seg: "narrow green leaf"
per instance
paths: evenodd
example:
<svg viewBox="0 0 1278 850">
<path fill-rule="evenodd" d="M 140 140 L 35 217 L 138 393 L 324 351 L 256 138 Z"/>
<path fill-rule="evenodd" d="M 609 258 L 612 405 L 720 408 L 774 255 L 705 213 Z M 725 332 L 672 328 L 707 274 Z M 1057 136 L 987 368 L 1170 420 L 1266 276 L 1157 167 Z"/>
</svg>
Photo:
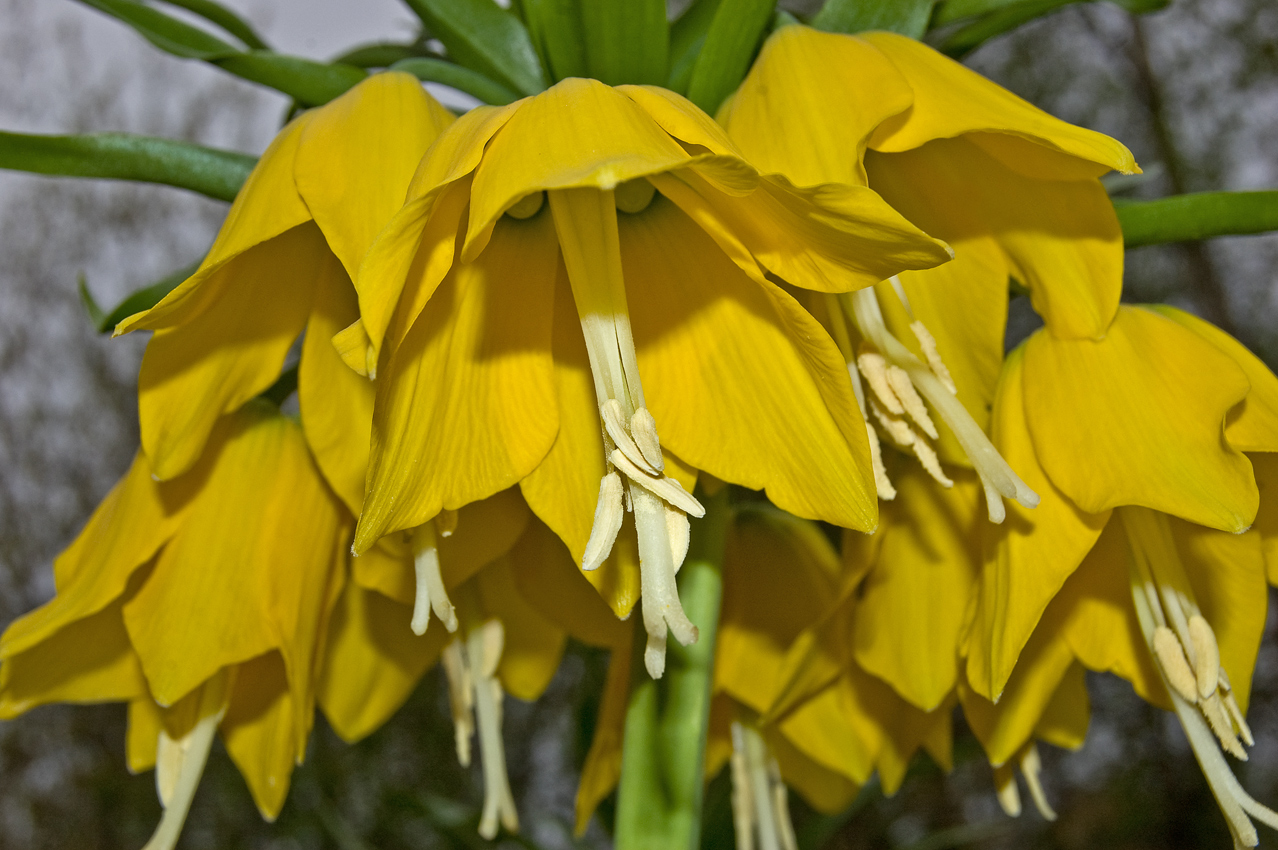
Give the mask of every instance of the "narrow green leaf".
<svg viewBox="0 0 1278 850">
<path fill-rule="evenodd" d="M 1150 201 L 1113 200 L 1127 247 L 1182 241 L 1190 241 L 1230 235 L 1246 235 L 1278 230 L 1278 191 L 1250 191 L 1246 192 L 1218 192 L 1187 194 Z"/>
<path fill-rule="evenodd" d="M 249 49 L 265 50 L 269 48 L 248 22 L 231 10 L 212 0 L 163 0 L 171 5 L 188 10 L 213 23 L 242 42 Z"/>
<path fill-rule="evenodd" d="M 367 71 L 348 65 L 323 63 L 299 57 L 264 51 L 252 51 L 214 60 L 214 64 L 239 77 L 274 89 L 288 95 L 304 106 L 318 106 L 336 98 L 367 77 Z"/>
<path fill-rule="evenodd" d="M 961 57 L 990 39 L 1016 28 L 1030 21 L 1057 11 L 1065 6 L 1094 0 L 1017 0 L 996 4 L 991 0 L 967 0 L 953 12 L 946 10 L 937 16 L 938 22 L 964 17 L 957 14 L 967 8 L 983 8 L 987 6 L 996 6 L 995 10 L 977 18 L 967 25 L 960 26 L 940 40 L 938 48 L 951 56 Z M 1116 0 L 1116 4 L 1134 13 L 1147 13 L 1166 7 L 1171 0 Z"/>
<path fill-rule="evenodd" d="M 207 60 L 235 54 L 241 52 L 238 48 L 203 30 L 171 17 L 156 9 L 137 0 L 79 0 L 83 3 L 127 24 L 161 50 L 180 57 Z"/>
<path fill-rule="evenodd" d="M 231 201 L 255 164 L 255 157 L 169 139 L 118 133 L 106 133 L 71 136 L 28 135 L 0 131 L 0 168 L 52 175 L 131 180 L 169 185 L 194 191 L 217 199 Z"/>
<path fill-rule="evenodd" d="M 578 0 L 519 0 L 518 5 L 529 28 L 531 37 L 552 80 L 556 81 L 571 77 L 587 76 L 586 55 L 581 13 Z"/>
<path fill-rule="evenodd" d="M 685 94 L 698 56 L 703 46 L 721 0 L 694 0 L 681 16 L 670 25 L 670 70 L 666 88 Z"/>
<path fill-rule="evenodd" d="M 495 105 L 507 104 L 519 99 L 519 95 L 486 77 L 478 72 L 442 59 L 422 57 L 402 60 L 391 66 L 391 70 L 403 71 L 414 75 L 423 81 L 440 83 L 471 95 L 485 103 Z"/>
<path fill-rule="evenodd" d="M 666 16 L 666 0 L 585 0 L 580 6 L 588 75 L 610 85 L 631 84 L 663 85 L 667 79 L 669 54 L 669 26 Z"/>
<path fill-rule="evenodd" d="M 926 31 L 936 0 L 829 0 L 811 21 L 812 27 L 831 32 L 853 33 L 871 30 L 888 30 L 919 39 Z"/>
<path fill-rule="evenodd" d="M 77 287 L 81 303 L 93 326 L 100 332 L 106 315 L 88 289 L 86 276 L 81 272 L 77 278 Z"/>
<path fill-rule="evenodd" d="M 742 81 L 764 36 L 765 30 L 772 17 L 777 0 L 722 0 L 716 11 L 702 47 L 698 53 L 687 91 L 688 98 L 712 116 L 721 103 Z"/>
<path fill-rule="evenodd" d="M 418 44 L 388 43 L 370 44 L 351 49 L 332 60 L 334 64 L 350 65 L 359 68 L 389 68 L 396 63 L 409 59 L 429 56 L 430 54 Z"/>
<path fill-rule="evenodd" d="M 1005 10 L 1026 4 L 1027 0 L 939 0 L 932 22 L 933 27 L 938 27 L 958 21 Z M 1132 12 L 1143 13 L 1157 10 L 1167 6 L 1171 0 L 1112 0 L 1116 4 Z M 1069 0 L 1069 2 L 1084 2 L 1084 0 Z"/>
<path fill-rule="evenodd" d="M 456 63 L 471 68 L 521 94 L 530 95 L 546 89 L 547 80 L 527 30 L 516 16 L 498 6 L 491 0 L 405 0 L 427 26 L 432 34 L 443 43 Z"/>
<path fill-rule="evenodd" d="M 137 290 L 130 294 L 108 313 L 103 314 L 100 308 L 94 323 L 100 333 L 108 334 L 113 332 L 117 324 L 131 316 L 149 309 L 157 304 L 170 292 L 193 274 L 202 264 L 198 261 L 171 273 L 155 283 Z M 82 300 L 88 296 L 91 300 L 82 275 L 80 282 Z"/>
</svg>

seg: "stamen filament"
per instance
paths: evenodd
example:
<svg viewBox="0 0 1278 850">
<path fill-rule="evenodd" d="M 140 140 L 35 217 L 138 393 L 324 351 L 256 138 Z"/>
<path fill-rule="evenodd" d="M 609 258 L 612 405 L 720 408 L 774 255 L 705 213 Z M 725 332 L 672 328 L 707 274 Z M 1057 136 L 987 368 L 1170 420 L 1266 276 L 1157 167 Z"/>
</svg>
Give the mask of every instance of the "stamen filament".
<svg viewBox="0 0 1278 850">
<path fill-rule="evenodd" d="M 481 761 L 485 791 L 484 803 L 478 833 L 487 840 L 496 838 L 498 822 L 510 832 L 518 831 L 518 817 L 508 779 L 501 731 L 503 690 L 496 676 L 504 641 L 504 631 L 499 620 L 490 620 L 482 626 L 472 630 L 466 639 L 467 653 L 474 695 L 474 704 L 479 732 Z"/>
<path fill-rule="evenodd" d="M 416 579 L 416 590 L 413 613 L 410 625 L 413 632 L 420 636 L 426 632 L 432 609 L 449 632 L 456 632 L 458 625 L 456 615 L 442 578 L 434 520 L 425 523 L 414 530 L 411 541 Z"/>
<path fill-rule="evenodd" d="M 1052 821 L 1057 820 L 1057 814 L 1051 806 L 1041 782 L 1041 773 L 1042 767 L 1040 755 L 1035 742 L 1031 742 L 1022 755 L 1020 762 L 1021 771 L 1036 807 L 1045 820 Z"/>
<path fill-rule="evenodd" d="M 797 843 L 789 813 L 786 789 L 775 761 L 771 756 L 760 733 L 753 727 L 734 720 L 731 726 L 733 745 L 733 787 L 734 821 L 737 850 L 753 850 L 755 837 L 761 850 L 796 850 Z"/>
</svg>

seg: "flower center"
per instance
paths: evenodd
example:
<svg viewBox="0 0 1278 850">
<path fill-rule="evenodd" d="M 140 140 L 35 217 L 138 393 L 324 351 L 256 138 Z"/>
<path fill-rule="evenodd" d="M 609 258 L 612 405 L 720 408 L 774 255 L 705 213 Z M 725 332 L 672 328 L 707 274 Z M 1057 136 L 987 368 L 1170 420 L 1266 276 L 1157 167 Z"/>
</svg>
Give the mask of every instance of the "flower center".
<svg viewBox="0 0 1278 850">
<path fill-rule="evenodd" d="M 731 760 L 732 801 L 737 850 L 754 850 L 756 837 L 760 850 L 797 850 L 797 841 L 789 813 L 786 786 L 782 780 L 777 762 L 771 755 L 762 736 L 753 726 L 734 720 L 731 725 L 733 748 Z"/>
<path fill-rule="evenodd" d="M 956 397 L 957 389 L 938 351 L 935 339 L 920 320 L 910 325 L 927 362 L 919 359 L 887 329 L 874 287 L 827 297 L 826 305 L 835 340 L 843 354 L 866 426 L 879 496 L 890 501 L 896 493 L 882 460 L 881 443 L 873 422 L 899 447 L 912 450 L 925 470 L 944 488 L 954 484 L 944 472 L 932 443 L 940 436 L 923 400 L 925 399 L 949 427 L 982 481 L 990 520 L 998 524 L 1006 517 L 1002 498 L 1011 498 L 1032 509 L 1040 499 L 1009 466 Z M 898 278 L 890 279 L 899 299 L 909 312 L 909 304 Z M 859 346 L 854 347 L 853 330 L 859 339 Z M 863 378 L 871 392 L 865 393 Z"/>
<path fill-rule="evenodd" d="M 596 570 L 610 554 L 627 511 L 633 512 L 641 567 L 641 607 L 648 637 L 644 664 L 654 679 L 664 672 L 666 636 L 668 629 L 684 646 L 695 641 L 698 633 L 682 608 L 674 578 L 687 553 L 689 536 L 688 515 L 703 517 L 705 508 L 675 480 L 664 474 L 664 462 L 654 418 L 646 408 L 631 329 L 621 264 L 616 208 L 640 210 L 652 200 L 647 181 L 631 181 L 614 191 L 591 189 L 554 190 L 549 193 L 550 206 L 587 348 L 603 433 L 605 464 L 593 525 L 581 566 L 584 571 Z"/>
<path fill-rule="evenodd" d="M 1252 734 L 1237 703 L 1221 661 L 1215 633 L 1200 610 L 1178 554 L 1167 516 L 1145 508 L 1126 507 L 1119 509 L 1133 555 L 1130 561 L 1132 596 L 1140 627 L 1197 759 L 1238 844 L 1255 847 L 1259 840 L 1249 815 L 1278 830 L 1278 814 L 1254 800 L 1237 781 L 1224 758 L 1222 748 L 1240 760 L 1248 760 L 1244 746 L 1255 744 Z"/>
</svg>

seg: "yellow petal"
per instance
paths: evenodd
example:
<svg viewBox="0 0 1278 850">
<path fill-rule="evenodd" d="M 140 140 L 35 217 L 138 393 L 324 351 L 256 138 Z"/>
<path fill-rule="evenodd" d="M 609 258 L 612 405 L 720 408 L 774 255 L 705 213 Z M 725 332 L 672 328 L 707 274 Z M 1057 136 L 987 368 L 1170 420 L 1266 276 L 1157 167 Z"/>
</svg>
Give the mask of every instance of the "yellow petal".
<svg viewBox="0 0 1278 850">
<path fill-rule="evenodd" d="M 934 269 L 901 273 L 900 280 L 908 301 L 908 311 L 889 282 L 878 286 L 879 299 L 889 330 L 918 357 L 928 362 L 910 325 L 919 320 L 935 340 L 937 349 L 958 390 L 957 396 L 980 429 L 986 431 L 1002 364 L 1007 310 L 1007 264 L 996 243 L 986 236 L 954 242 L 955 259 Z M 933 410 L 933 418 L 941 437 L 936 446 L 942 462 L 972 466 L 947 423 Z"/>
<path fill-rule="evenodd" d="M 0 718 L 9 719 L 39 705 L 55 702 L 90 703 L 130 700 L 149 695 L 137 656 L 132 649 L 121 618 L 121 602 L 116 601 L 97 613 L 76 621 L 31 648 L 6 658 L 0 669 Z"/>
<path fill-rule="evenodd" d="M 438 135 L 454 121 L 454 116 L 425 91 L 418 79 L 408 74 L 394 71 L 373 75 L 328 104 L 314 111 L 301 134 L 294 170 L 297 190 L 350 277 L 356 277 L 364 256 L 382 228 L 403 205 L 410 182 L 425 151 Z"/>
<path fill-rule="evenodd" d="M 575 639 L 594 646 L 613 647 L 626 640 L 633 627 L 618 619 L 583 575 L 560 539 L 543 523 L 535 521 L 529 524 L 510 556 L 514 580 L 521 594 L 539 613 Z"/>
<path fill-rule="evenodd" d="M 834 581 L 839 571 L 838 557 L 816 526 L 775 510 L 750 510 L 739 512 L 730 529 L 724 556 L 724 591 L 715 659 L 715 686 L 760 714 L 770 708 L 782 683 L 780 676 L 788 648 L 805 628 L 821 618 L 834 598 Z"/>
<path fill-rule="evenodd" d="M 876 523 L 876 508 L 866 436 L 840 352 L 814 319 L 778 287 L 759 276 L 753 281 L 741 274 L 675 206 L 658 197 L 642 214 L 621 217 L 619 222 L 622 253 L 640 370 L 663 443 L 687 463 L 720 479 L 754 489 L 765 489 L 773 503 L 799 516 L 826 520 L 845 527 L 871 529 Z"/>
<path fill-rule="evenodd" d="M 830 815 L 845 811 L 860 790 L 859 785 L 846 777 L 812 760 L 795 747 L 781 734 L 767 728 L 764 732 L 769 752 L 776 759 L 783 779 L 787 786 L 802 796 L 807 803 L 818 811 Z"/>
<path fill-rule="evenodd" d="M 1024 404 L 1024 348 L 1019 348 L 1007 358 L 995 401 L 991 435 L 994 445 L 1026 484 L 1042 497 L 1038 506 L 1031 511 L 1014 502 L 1007 502 L 1007 519 L 1000 526 L 985 526 L 985 567 L 975 598 L 972 623 L 965 638 L 966 675 L 971 688 L 986 699 L 998 699 L 1011 675 L 1017 659 L 1051 600 L 1092 548 L 1110 516 L 1109 510 L 1096 514 L 1083 513 L 1054 485 L 1041 468 L 1029 435 Z"/>
<path fill-rule="evenodd" d="M 282 653 L 299 703 L 307 702 L 316 641 L 341 548 L 338 507 L 321 480 L 309 456 L 298 426 L 264 404 L 248 406 L 234 417 L 235 426 L 220 451 L 208 481 L 137 595 L 124 606 L 124 619 L 157 703 L 169 706 L 222 668 L 277 648 Z"/>
<path fill-rule="evenodd" d="M 331 340 L 336 333 L 358 318 L 358 305 L 355 291 L 336 257 L 330 255 L 324 259 L 316 282 L 315 299 L 303 342 L 298 375 L 298 398 L 306 439 L 326 480 L 352 513 L 358 516 L 363 501 L 375 391 L 372 382 L 351 371 L 341 359 Z"/>
<path fill-rule="evenodd" d="M 907 467 L 892 478 L 898 490 L 897 499 L 884 505 L 884 512 L 893 514 L 883 540 L 879 559 L 864 584 L 853 622 L 853 645 L 856 661 L 862 668 L 889 683 L 903 698 L 927 712 L 937 708 L 954 688 L 958 673 L 960 627 L 980 567 L 977 558 L 979 534 L 984 523 L 982 491 L 974 473 L 953 471 L 955 482 L 953 489 L 940 488 L 921 468 Z"/>
<path fill-rule="evenodd" d="M 666 132 L 691 148 L 703 148 L 715 157 L 742 159 L 741 151 L 719 124 L 689 100 L 665 88 L 651 85 L 620 85 L 615 89 L 630 99 Z M 703 154 L 694 159 L 700 161 L 710 161 Z M 745 166 L 746 170 L 753 171 L 749 166 Z"/>
<path fill-rule="evenodd" d="M 489 563 L 508 553 L 520 539 L 530 520 L 529 511 L 518 491 L 512 488 L 498 493 L 491 497 L 465 506 L 458 513 L 456 530 L 449 537 L 439 537 L 438 542 L 442 576 L 447 587 L 459 586 Z"/>
<path fill-rule="evenodd" d="M 1066 672 L 1034 730 L 1034 737 L 1061 748 L 1076 751 L 1083 746 L 1090 721 L 1090 702 L 1086 684 L 1085 670 L 1082 665 L 1075 662 Z"/>
<path fill-rule="evenodd" d="M 161 710 L 148 695 L 129 701 L 126 740 L 126 761 L 130 773 L 136 774 L 155 768 L 158 740 L 162 725 Z"/>
<path fill-rule="evenodd" d="M 521 198 L 535 191 L 581 187 L 612 189 L 624 181 L 678 167 L 688 162 L 690 155 L 649 117 L 647 113 L 624 94 L 595 80 L 571 78 L 524 102 L 490 142 L 475 173 L 463 260 L 470 261 L 482 251 L 498 217 Z"/>
<path fill-rule="evenodd" d="M 408 697 L 427 668 L 434 664 L 448 635 L 444 628 L 431 628 L 422 636 L 414 635 L 410 629 L 412 606 L 392 601 L 378 593 L 368 591 L 353 583 L 348 583 L 330 621 L 326 646 L 317 684 L 317 698 L 335 732 L 344 740 L 352 743 L 369 735 L 389 719 Z"/>
<path fill-rule="evenodd" d="M 873 710 L 862 688 L 850 685 L 847 678 L 843 678 L 821 692 L 778 723 L 776 728 L 800 751 L 815 762 L 859 784 L 864 784 L 873 772 L 875 759 L 881 747 L 881 732 L 878 724 L 871 714 Z M 871 686 L 891 694 L 887 686 L 859 673 Z"/>
<path fill-rule="evenodd" d="M 1219 529 L 1237 532 L 1251 526 L 1259 500 L 1248 460 L 1221 439 L 1226 413 L 1245 397 L 1249 389 L 1245 373 L 1217 347 L 1173 321 L 1143 309 L 1123 307 L 1103 341 L 1055 339 L 1051 334 L 1037 333 L 1026 344 L 1024 374 L 1026 417 L 1037 455 L 1051 480 L 1083 510 L 1094 514 L 1124 504 L 1141 505 Z"/>
<path fill-rule="evenodd" d="M 630 686 L 631 660 L 631 641 L 628 637 L 612 650 L 606 679 L 590 747 L 583 765 L 576 798 L 575 835 L 579 837 L 584 833 L 598 804 L 612 792 L 620 778 L 623 739 Z M 632 635 L 632 629 L 625 629 L 626 635 Z"/>
<path fill-rule="evenodd" d="M 293 705 L 283 662 L 278 653 L 271 652 L 242 664 L 237 668 L 231 698 L 220 729 L 228 754 L 244 778 L 261 815 L 266 821 L 274 821 L 283 806 L 289 787 L 294 763 L 300 763 L 305 753 L 296 746 L 299 731 L 295 729 L 297 714 Z M 309 732 L 311 711 L 307 711 L 306 731 L 301 735 L 303 741 Z"/>
<path fill-rule="evenodd" d="M 317 228 L 305 224 L 248 251 L 203 284 L 202 294 L 211 296 L 196 309 L 175 308 L 148 344 L 139 373 L 139 416 L 143 448 L 151 461 L 154 473 L 162 480 L 174 477 L 195 464 L 218 417 L 235 410 L 271 385 L 277 378 L 286 355 L 304 326 L 312 304 L 314 284 L 328 250 Z"/>
<path fill-rule="evenodd" d="M 942 757 L 936 757 L 938 764 L 946 764 L 949 759 L 951 732 L 952 699 L 942 708 L 932 712 L 924 712 L 902 701 L 893 692 L 891 696 L 899 702 L 893 707 L 879 709 L 887 720 L 882 751 L 879 756 L 877 766 L 884 793 L 891 797 L 899 790 L 919 749 L 925 745 L 930 753 L 939 753 Z"/>
<path fill-rule="evenodd" d="M 968 138 L 935 141 L 904 153 L 866 153 L 866 164 L 871 187 L 916 225 L 956 245 L 973 238 L 993 237 L 1005 253 L 1011 274 L 1030 288 L 1032 304 L 1054 334 L 1064 338 L 1101 338 L 1113 317 L 1121 294 L 1123 251 L 1121 231 L 1108 196 L 1097 180 L 1044 181 L 1017 174 Z"/>
<path fill-rule="evenodd" d="M 1254 526 L 1261 534 L 1267 576 L 1270 584 L 1278 585 L 1278 455 L 1267 453 L 1256 453 L 1248 456 L 1252 463 L 1260 495 L 1260 505 Z"/>
<path fill-rule="evenodd" d="M 1250 388 L 1242 404 L 1231 412 L 1226 423 L 1225 436 L 1232 447 L 1244 452 L 1267 452 L 1278 451 L 1278 377 L 1254 354 L 1230 335 L 1214 325 L 1170 305 L 1151 305 L 1147 308 L 1188 328 L 1214 345 L 1227 355 L 1245 372 Z"/>
<path fill-rule="evenodd" d="M 532 702 L 541 696 L 558 667 L 566 640 L 565 632 L 537 611 L 521 594 L 516 583 L 513 566 L 509 557 L 503 557 L 493 562 L 478 573 L 475 580 L 486 617 L 496 617 L 503 624 L 505 639 L 497 673 L 506 691 L 517 698 Z"/>
<path fill-rule="evenodd" d="M 245 252 L 311 220 L 312 216 L 297 191 L 294 181 L 294 164 L 301 135 L 315 113 L 307 111 L 285 127 L 266 149 L 238 194 L 214 243 L 198 270 L 151 309 L 128 318 L 117 326 L 116 336 L 137 329 L 157 329 L 171 326 L 183 316 L 188 318 L 200 312 L 216 301 L 228 275 L 233 276 L 232 268 L 219 275 L 229 263 Z"/>
<path fill-rule="evenodd" d="M 913 109 L 881 125 L 870 142 L 876 150 L 902 151 L 921 146 L 932 139 L 951 138 L 965 133 L 984 132 L 1008 134 L 1098 165 L 1092 177 L 1112 168 L 1127 173 L 1138 170 L 1130 152 L 1120 143 L 1104 135 L 1060 121 L 949 58 L 915 40 L 887 32 L 864 33 L 862 37 L 883 52 L 903 74 L 914 93 Z"/>
<path fill-rule="evenodd" d="M 551 345 L 552 303 L 557 247 L 549 214 L 527 221 L 503 220 L 488 251 L 474 263 L 456 267 L 432 298 L 379 380 L 367 493 L 355 543 L 356 551 L 365 552 L 379 537 L 394 531 L 414 527 L 434 517 L 442 509 L 455 509 L 516 484 L 539 464 L 552 445 L 558 421 L 553 401 Z"/>
<path fill-rule="evenodd" d="M 786 174 L 794 184 L 805 186 L 834 182 L 852 185 L 868 185 L 862 159 L 869 136 L 884 119 L 909 109 L 914 93 L 894 65 L 876 48 L 863 38 L 822 32 L 801 26 L 781 27 L 770 36 L 730 104 L 717 116 L 749 161 L 765 172 Z"/>
</svg>

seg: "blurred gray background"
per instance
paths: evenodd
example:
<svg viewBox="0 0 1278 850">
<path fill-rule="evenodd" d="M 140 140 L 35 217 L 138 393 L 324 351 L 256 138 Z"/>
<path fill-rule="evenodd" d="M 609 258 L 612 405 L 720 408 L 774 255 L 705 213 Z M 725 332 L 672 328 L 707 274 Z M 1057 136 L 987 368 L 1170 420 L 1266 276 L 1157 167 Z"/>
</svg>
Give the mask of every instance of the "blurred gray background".
<svg viewBox="0 0 1278 850">
<path fill-rule="evenodd" d="M 131 460 L 137 442 L 133 385 L 144 339 L 108 340 L 94 333 L 75 295 L 79 275 L 104 306 L 203 256 L 226 206 L 169 188 L 0 174 L 0 625 L 52 596 L 51 562 Z M 1147 198 L 1186 190 L 1278 188 L 1278 4 L 1271 0 L 1179 0 L 1166 10 L 1139 20 L 1105 2 L 1075 5 L 985 45 L 966 59 L 971 66 L 1064 119 L 1112 134 L 1131 146 L 1148 177 L 1126 191 Z M 1174 718 L 1146 708 L 1120 681 L 1092 677 L 1095 716 L 1087 747 L 1078 754 L 1046 753 L 1046 783 L 1062 818 L 1050 825 L 1031 812 L 1012 822 L 998 814 L 990 778 L 970 736 L 958 735 L 959 766 L 949 777 L 923 762 L 894 800 L 867 791 L 847 824 L 819 823 L 798 807 L 799 827 L 830 832 L 830 847 L 935 849 L 964 845 L 1008 847 L 1228 847 L 1230 841 Z M 32 132 L 128 131 L 168 136 L 255 153 L 270 140 L 286 109 L 285 99 L 201 65 L 160 54 L 121 25 L 71 0 L 0 0 L 0 128 Z M 226 755 L 216 749 L 182 841 L 187 848 L 412 848 L 481 846 L 468 823 L 481 796 L 477 775 L 456 768 L 442 683 L 432 674 L 391 724 L 355 748 L 342 746 L 321 723 L 279 823 L 262 824 Z M 136 848 L 144 844 L 159 815 L 151 774 L 131 778 L 123 768 L 123 707 L 52 707 L 0 725 L 0 848 Z M 1174 302 L 1223 324 L 1273 364 L 1278 357 L 1278 235 L 1134 250 L 1128 254 L 1127 299 Z M 590 717 L 600 682 L 601 658 L 582 651 L 571 654 L 544 702 L 508 709 L 507 745 L 525 833 L 536 846 L 567 847 L 583 717 Z M 412 38 L 416 19 L 396 0 L 228 0 L 279 50 L 326 59 L 359 42 Z M 1239 777 L 1261 801 L 1278 803 L 1278 655 L 1268 642 L 1262 652 L 1250 720 L 1259 740 Z M 1010 333 L 1023 335 L 1033 324 L 1027 305 L 1016 303 Z M 708 818 L 726 814 L 722 783 L 711 790 Z M 584 846 L 607 846 L 597 825 Z"/>
</svg>

